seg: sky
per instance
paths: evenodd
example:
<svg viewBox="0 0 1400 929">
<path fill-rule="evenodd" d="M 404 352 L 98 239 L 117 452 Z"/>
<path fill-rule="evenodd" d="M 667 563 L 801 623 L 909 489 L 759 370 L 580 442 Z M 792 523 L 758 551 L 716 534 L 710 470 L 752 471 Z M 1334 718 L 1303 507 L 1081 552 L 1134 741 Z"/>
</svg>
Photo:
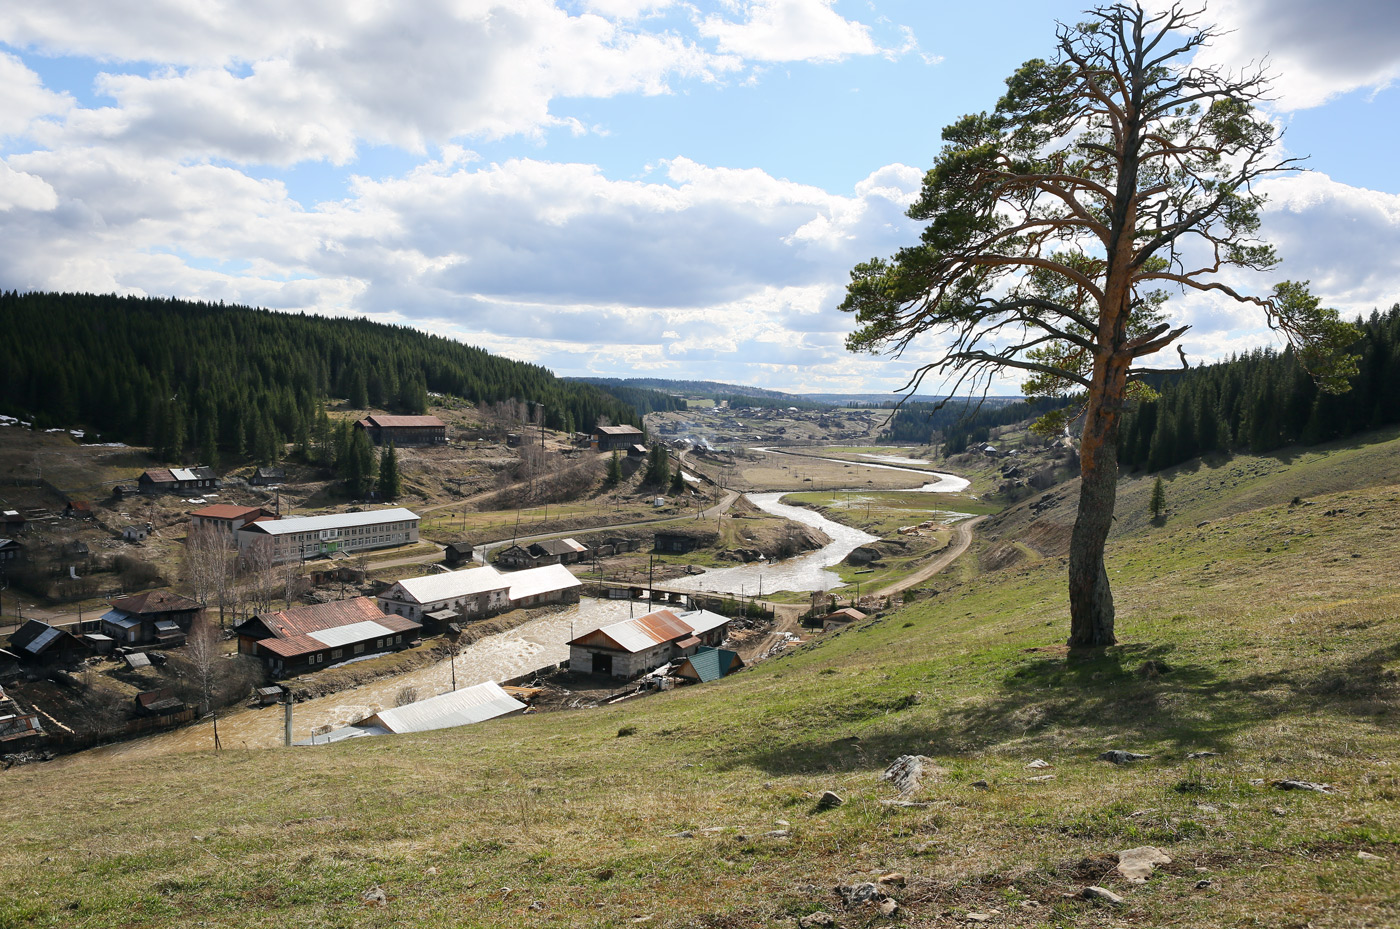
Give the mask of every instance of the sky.
<svg viewBox="0 0 1400 929">
<path fill-rule="evenodd" d="M 941 128 L 966 113 L 990 109 L 1020 62 L 1051 55 L 1056 22 L 1075 22 L 1085 4 L 1045 0 L 674 0 L 6 0 L 0 7 L 0 288 L 172 296 L 375 319 L 414 326 L 571 375 L 708 379 L 792 391 L 893 393 L 939 346 L 928 340 L 896 360 L 846 352 L 852 319 L 837 309 L 853 265 L 918 241 L 919 225 L 904 215 L 940 145 Z M 1200 61 L 1235 68 L 1266 59 L 1275 82 L 1267 112 L 1311 170 L 1268 180 L 1263 230 L 1284 260 L 1268 277 L 1231 279 L 1258 294 L 1280 279 L 1308 280 L 1325 303 L 1353 316 L 1400 302 L 1400 41 L 1400 4 L 1387 0 L 1208 0 L 1207 16 L 1223 33 Z M 1173 313 L 1192 326 L 1182 345 L 1195 362 L 1278 342 L 1255 309 L 1194 293 L 1172 300 Z M 1010 377 L 995 392 L 1016 393 Z"/>
</svg>

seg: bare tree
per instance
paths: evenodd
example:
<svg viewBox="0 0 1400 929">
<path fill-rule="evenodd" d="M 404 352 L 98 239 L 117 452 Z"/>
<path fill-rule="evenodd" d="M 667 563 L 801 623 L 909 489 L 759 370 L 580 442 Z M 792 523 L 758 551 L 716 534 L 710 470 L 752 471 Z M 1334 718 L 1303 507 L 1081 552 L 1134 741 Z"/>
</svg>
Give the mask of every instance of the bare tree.
<svg viewBox="0 0 1400 929">
<path fill-rule="evenodd" d="M 1348 350 L 1357 333 L 1295 282 L 1280 282 L 1269 295 L 1246 294 L 1220 278 L 1231 269 L 1266 271 L 1278 263 L 1273 248 L 1259 238 L 1261 197 L 1254 185 L 1260 179 L 1298 167 L 1278 154 L 1278 129 L 1254 108 L 1269 86 L 1261 69 L 1240 76 L 1191 64 L 1191 57 L 1215 35 L 1180 5 L 1152 15 L 1135 4 L 1117 4 L 1088 10 L 1085 23 L 1059 26 L 1055 60 L 1030 60 L 1007 80 L 1007 91 L 993 112 L 969 115 L 943 130 L 945 144 L 908 215 L 927 222 L 920 244 L 856 267 L 842 309 L 855 313 L 858 328 L 847 340 L 850 349 L 902 352 L 921 336 L 937 337 L 946 348 L 907 385 L 912 393 L 929 373 L 951 377 L 949 396 L 968 387 L 984 392 L 1001 371 L 1025 372 L 1024 392 L 1033 396 L 1079 395 L 1083 401 L 1080 500 L 1069 553 L 1070 645 L 1097 646 L 1114 643 L 1114 606 L 1103 556 L 1116 498 L 1118 430 L 1125 402 L 1142 390 L 1143 360 L 1174 343 L 1189 327 L 1168 321 L 1164 308 L 1168 288 L 1205 291 L 1256 307 L 1293 344 L 1324 390 L 1343 391 L 1357 364 Z"/>
<path fill-rule="evenodd" d="M 183 573 L 192 590 L 194 597 L 207 607 L 212 600 L 218 604 L 220 615 L 220 625 L 223 626 L 225 605 L 233 571 L 233 548 L 226 535 L 209 525 L 203 525 L 192 530 L 187 536 L 183 565 Z"/>
<path fill-rule="evenodd" d="M 246 567 L 246 576 L 252 609 L 256 612 L 271 611 L 278 580 L 272 540 L 268 538 L 260 538 L 253 541 L 248 547 L 243 556 Z"/>
</svg>

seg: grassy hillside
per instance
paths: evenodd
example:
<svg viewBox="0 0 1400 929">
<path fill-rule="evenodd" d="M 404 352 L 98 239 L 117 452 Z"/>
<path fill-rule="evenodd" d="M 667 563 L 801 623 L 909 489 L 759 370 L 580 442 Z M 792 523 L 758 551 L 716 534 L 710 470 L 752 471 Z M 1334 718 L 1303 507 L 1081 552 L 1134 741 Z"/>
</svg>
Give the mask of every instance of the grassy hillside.
<svg viewBox="0 0 1400 929">
<path fill-rule="evenodd" d="M 131 764 L 91 755 L 3 774 L 0 926 L 789 926 L 820 909 L 842 926 L 965 926 L 973 913 L 1002 926 L 1388 926 L 1400 924 L 1400 532 L 1400 440 L 1393 436 L 1277 462 L 1243 458 L 1172 475 L 1165 526 L 1133 518 L 1141 488 L 1130 480 L 1111 556 L 1123 643 L 1090 660 L 1069 660 L 1060 559 L 1042 556 L 975 577 L 968 567 L 938 585 L 934 597 L 721 682 L 600 710 L 521 718 L 423 736 L 365 740 L 326 748 L 184 756 Z M 882 805 L 896 793 L 879 775 L 903 753 L 924 753 L 939 767 L 909 809 Z M 902 871 L 908 883 L 886 885 L 900 908 L 891 918 L 843 902 L 832 888 Z M 1142 886 L 1113 878 L 1111 853 L 1140 845 L 1160 846 L 1173 860 Z M 1087 884 L 1108 886 L 1127 900 L 1119 911 L 1077 897 Z M 1277 790 L 1271 782 L 1289 778 L 1334 784 L 1334 793 Z M 1121 768 L 1096 759 L 1109 748 L 1152 756 Z M 387 907 L 366 906 L 361 895 L 375 885 L 388 895 Z M 823 810 L 816 797 L 831 788 L 846 801 Z"/>
</svg>

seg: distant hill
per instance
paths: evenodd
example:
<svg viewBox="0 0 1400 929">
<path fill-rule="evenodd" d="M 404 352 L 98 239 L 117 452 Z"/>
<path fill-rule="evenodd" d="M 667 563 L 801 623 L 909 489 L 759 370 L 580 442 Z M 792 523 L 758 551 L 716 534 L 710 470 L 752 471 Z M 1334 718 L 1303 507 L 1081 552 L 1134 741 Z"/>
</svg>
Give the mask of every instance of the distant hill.
<svg viewBox="0 0 1400 929">
<path fill-rule="evenodd" d="M 834 405 L 801 395 L 782 392 L 763 388 L 709 381 L 677 380 L 649 378 L 607 378 L 589 377 L 572 379 L 602 387 L 612 392 L 642 389 L 661 392 L 672 396 L 727 400 L 734 406 L 819 408 Z"/>
<path fill-rule="evenodd" d="M 818 403 L 843 406 L 853 404 L 889 408 L 899 405 L 920 404 L 936 404 L 946 399 L 940 396 L 926 395 L 916 395 L 911 397 L 890 393 L 809 393 L 801 396 Z M 1018 396 L 954 397 L 945 405 L 949 407 L 997 406 L 1019 401 L 1024 398 Z"/>
<path fill-rule="evenodd" d="M 109 295 L 5 292 L 0 301 L 0 411 L 32 418 L 38 425 L 83 426 L 111 438 L 155 446 L 163 456 L 175 461 L 197 450 L 205 461 L 218 452 L 232 459 L 275 454 L 284 443 L 303 442 L 325 397 L 349 398 L 352 406 L 418 414 L 426 409 L 429 391 L 483 403 L 514 400 L 543 405 L 546 425 L 559 429 L 585 429 L 605 417 L 616 423 L 641 424 L 635 409 L 597 386 L 562 380 L 543 367 L 507 359 L 450 339 L 363 319 L 331 318 L 180 300 Z"/>
</svg>

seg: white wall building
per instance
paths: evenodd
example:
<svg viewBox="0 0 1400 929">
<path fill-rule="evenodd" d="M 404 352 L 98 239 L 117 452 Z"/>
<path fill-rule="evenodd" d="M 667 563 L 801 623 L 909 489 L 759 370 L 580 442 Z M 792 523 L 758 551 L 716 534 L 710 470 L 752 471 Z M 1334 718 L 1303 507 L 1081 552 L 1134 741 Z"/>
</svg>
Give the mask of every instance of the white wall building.
<svg viewBox="0 0 1400 929">
<path fill-rule="evenodd" d="M 292 518 L 251 523 L 239 529 L 237 535 L 240 554 L 246 554 L 252 546 L 262 540 L 271 540 L 275 564 L 291 560 L 303 560 L 342 551 L 349 552 L 411 544 L 419 540 L 420 517 L 406 508 L 391 508 L 382 510 Z"/>
<path fill-rule="evenodd" d="M 427 614 L 448 610 L 465 619 L 489 615 L 510 608 L 510 579 L 489 565 L 399 581 L 378 595 L 378 604 L 383 613 L 403 616 L 421 622 Z"/>
</svg>

